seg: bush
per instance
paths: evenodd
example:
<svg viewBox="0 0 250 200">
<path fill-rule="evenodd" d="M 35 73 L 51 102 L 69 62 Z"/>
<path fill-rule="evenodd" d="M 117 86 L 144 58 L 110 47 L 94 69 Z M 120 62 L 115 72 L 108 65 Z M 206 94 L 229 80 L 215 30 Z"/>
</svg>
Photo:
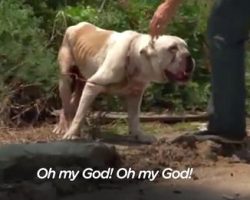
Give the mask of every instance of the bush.
<svg viewBox="0 0 250 200">
<path fill-rule="evenodd" d="M 27 103 L 31 108 L 37 99 L 42 97 L 46 99 L 50 95 L 49 91 L 54 87 L 57 79 L 56 75 L 55 54 L 53 50 L 47 47 L 48 42 L 44 31 L 38 26 L 42 23 L 39 18 L 35 17 L 32 9 L 29 5 L 24 5 L 22 0 L 19 1 L 11 0 L 0 1 L 0 55 L 1 59 L 0 66 L 0 81 L 1 79 L 0 87 L 1 99 L 5 99 L 3 104 L 7 104 L 7 106 L 16 105 L 17 101 L 21 104 L 19 107 L 24 107 Z M 17 95 L 21 88 L 25 88 L 30 87 L 34 88 L 35 85 L 39 90 L 39 95 L 33 95 L 34 97 L 28 97 L 24 95 L 24 97 L 27 101 L 20 101 L 21 97 Z M 6 109 L 6 105 L 1 105 L 2 114 Z M 34 90 L 35 93 L 38 93 L 38 90 Z M 30 102 L 28 102 L 29 98 Z"/>
</svg>

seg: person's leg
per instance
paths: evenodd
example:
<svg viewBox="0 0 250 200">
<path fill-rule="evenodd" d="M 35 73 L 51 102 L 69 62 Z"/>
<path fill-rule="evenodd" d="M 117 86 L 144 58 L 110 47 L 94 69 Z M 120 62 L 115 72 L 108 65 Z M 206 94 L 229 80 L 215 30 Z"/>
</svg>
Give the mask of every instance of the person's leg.
<svg viewBox="0 0 250 200">
<path fill-rule="evenodd" d="M 250 1 L 246 0 L 217 0 L 211 15 L 208 25 L 208 36 L 210 47 L 210 52 L 212 68 L 212 85 L 213 107 L 213 112 L 210 116 L 208 130 L 224 137 L 232 139 L 243 139 L 246 133 L 245 114 L 245 80 L 244 51 L 245 53 L 244 45 L 248 35 L 248 30 L 250 23 Z"/>
</svg>

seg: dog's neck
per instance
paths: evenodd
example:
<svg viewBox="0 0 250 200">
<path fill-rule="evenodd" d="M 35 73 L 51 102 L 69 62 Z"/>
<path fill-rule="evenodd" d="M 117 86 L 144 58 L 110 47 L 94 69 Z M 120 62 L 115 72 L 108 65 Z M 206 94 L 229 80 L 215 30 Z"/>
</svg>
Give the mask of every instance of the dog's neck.
<svg viewBox="0 0 250 200">
<path fill-rule="evenodd" d="M 130 60 L 130 64 L 136 66 L 134 67 L 138 67 L 140 69 L 140 73 L 142 73 L 142 76 L 150 78 L 151 76 L 151 72 L 150 72 L 152 67 L 149 63 L 149 62 L 144 59 L 142 59 L 140 58 L 144 55 L 141 55 L 140 51 L 143 46 L 142 43 L 146 44 L 150 41 L 150 37 L 149 37 L 145 34 L 140 34 L 134 38 L 131 42 L 130 47 L 128 52 L 128 56 Z"/>
<path fill-rule="evenodd" d="M 147 58 L 147 56 L 140 53 L 141 49 L 142 49 L 148 45 L 152 42 L 152 39 L 150 35 L 146 34 L 140 34 L 139 36 L 135 38 L 131 44 L 131 53 L 130 51 L 131 62 L 137 66 L 139 66 L 143 77 L 147 77 L 147 80 L 149 80 L 153 82 L 160 82 L 158 81 L 159 75 L 159 71 L 158 73 L 153 65 L 152 60 L 149 55 Z M 140 59 L 143 55 L 144 59 Z"/>
</svg>

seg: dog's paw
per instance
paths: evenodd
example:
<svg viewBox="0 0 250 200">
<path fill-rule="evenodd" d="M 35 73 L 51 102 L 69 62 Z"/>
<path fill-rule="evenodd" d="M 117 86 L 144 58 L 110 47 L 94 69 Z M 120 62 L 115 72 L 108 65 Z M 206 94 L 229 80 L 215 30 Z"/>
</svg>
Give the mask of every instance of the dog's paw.
<svg viewBox="0 0 250 200">
<path fill-rule="evenodd" d="M 59 124 L 55 125 L 54 130 L 53 128 L 52 132 L 58 135 L 64 134 L 67 130 L 67 128 Z"/>
<path fill-rule="evenodd" d="M 135 138 L 138 142 L 147 144 L 151 144 L 157 141 L 156 137 L 152 135 L 142 134 L 137 134 L 139 135 L 135 135 Z"/>
<path fill-rule="evenodd" d="M 75 140 L 80 138 L 80 136 L 73 133 L 68 132 L 65 134 L 64 135 L 62 139 L 65 140 Z"/>
<path fill-rule="evenodd" d="M 66 121 L 65 117 L 62 115 L 61 117 L 60 115 L 60 119 L 58 123 L 59 124 L 56 124 L 52 132 L 59 135 L 64 134 L 68 131 L 70 123 Z"/>
</svg>

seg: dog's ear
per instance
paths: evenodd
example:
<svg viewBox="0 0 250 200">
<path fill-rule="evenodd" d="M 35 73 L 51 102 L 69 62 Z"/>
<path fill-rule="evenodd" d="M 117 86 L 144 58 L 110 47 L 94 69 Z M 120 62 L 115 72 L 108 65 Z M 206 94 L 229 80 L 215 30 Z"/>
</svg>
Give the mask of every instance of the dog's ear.
<svg viewBox="0 0 250 200">
<path fill-rule="evenodd" d="M 178 50 L 178 46 L 176 44 L 172 44 L 174 45 L 169 46 L 167 50 L 172 53 L 176 53 Z"/>
<path fill-rule="evenodd" d="M 140 50 L 140 54 L 148 57 L 155 55 L 155 49 L 153 45 L 149 44 L 148 45 L 144 47 Z"/>
</svg>

